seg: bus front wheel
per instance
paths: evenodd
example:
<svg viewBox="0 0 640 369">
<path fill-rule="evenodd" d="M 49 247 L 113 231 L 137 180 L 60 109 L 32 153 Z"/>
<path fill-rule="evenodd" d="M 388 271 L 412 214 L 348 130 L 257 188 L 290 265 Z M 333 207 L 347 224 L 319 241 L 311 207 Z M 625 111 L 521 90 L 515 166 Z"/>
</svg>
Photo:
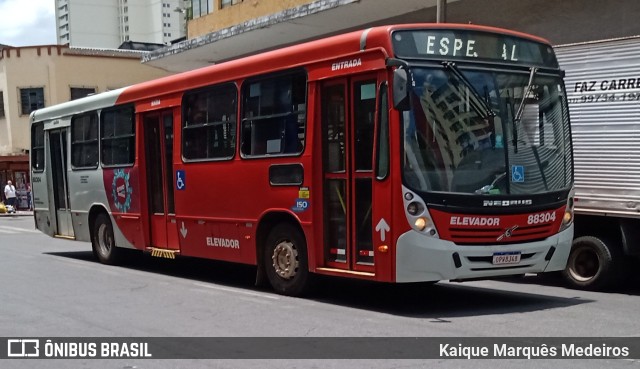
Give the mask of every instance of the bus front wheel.
<svg viewBox="0 0 640 369">
<path fill-rule="evenodd" d="M 96 218 L 93 225 L 92 242 L 92 248 L 94 256 L 102 263 L 112 265 L 117 264 L 120 258 L 120 250 L 116 247 L 112 224 L 107 214 L 101 213 Z"/>
<path fill-rule="evenodd" d="M 274 227 L 267 237 L 266 241 L 263 264 L 269 281 L 274 290 L 278 293 L 290 296 L 298 296 L 303 294 L 306 290 L 308 286 L 309 275 L 307 257 L 307 252 L 305 239 L 299 228 L 287 223 L 283 223 Z"/>
</svg>

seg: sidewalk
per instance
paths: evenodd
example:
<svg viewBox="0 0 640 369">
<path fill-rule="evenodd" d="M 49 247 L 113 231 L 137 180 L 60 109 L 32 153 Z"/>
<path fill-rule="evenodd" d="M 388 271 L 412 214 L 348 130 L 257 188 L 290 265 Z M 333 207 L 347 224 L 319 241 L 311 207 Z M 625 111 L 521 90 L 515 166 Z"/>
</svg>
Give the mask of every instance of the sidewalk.
<svg viewBox="0 0 640 369">
<path fill-rule="evenodd" d="M 27 210 L 19 210 L 15 212 L 17 213 L 0 213 L 0 218 L 3 217 L 7 217 L 26 216 L 33 216 L 33 211 Z"/>
</svg>

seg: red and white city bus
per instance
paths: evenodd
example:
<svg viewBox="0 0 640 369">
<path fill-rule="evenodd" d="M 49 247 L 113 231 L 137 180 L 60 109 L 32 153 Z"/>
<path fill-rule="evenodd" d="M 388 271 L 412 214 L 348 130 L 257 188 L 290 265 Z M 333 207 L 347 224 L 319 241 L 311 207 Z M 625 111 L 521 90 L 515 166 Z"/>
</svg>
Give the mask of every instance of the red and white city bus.
<svg viewBox="0 0 640 369">
<path fill-rule="evenodd" d="M 311 273 L 388 282 L 459 280 L 563 270 L 569 253 L 573 230 L 573 168 L 569 117 L 562 74 L 548 41 L 513 31 L 472 25 L 414 24 L 376 27 L 251 56 L 41 109 L 32 114 L 32 183 L 36 228 L 51 236 L 91 242 L 95 256 L 105 264 L 117 263 L 124 248 L 148 251 L 155 256 L 171 258 L 180 255 L 257 265 L 258 281 L 266 278 L 277 292 L 290 295 L 303 293 Z"/>
</svg>

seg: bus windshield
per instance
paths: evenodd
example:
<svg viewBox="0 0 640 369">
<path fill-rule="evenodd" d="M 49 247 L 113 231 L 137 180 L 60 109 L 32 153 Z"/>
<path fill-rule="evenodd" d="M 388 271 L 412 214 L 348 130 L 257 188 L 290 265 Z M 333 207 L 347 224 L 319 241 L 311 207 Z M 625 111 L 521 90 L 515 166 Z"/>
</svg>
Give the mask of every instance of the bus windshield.
<svg viewBox="0 0 640 369">
<path fill-rule="evenodd" d="M 572 180 L 572 164 L 569 120 L 565 93 L 561 77 L 545 74 L 517 71 L 512 72 L 463 69 L 445 63 L 445 67 L 412 67 L 411 71 L 414 83 L 411 93 L 411 109 L 403 113 L 403 176 L 405 185 L 415 191 L 428 192 L 445 192 L 486 195 L 515 195 L 551 192 L 568 189 Z"/>
</svg>

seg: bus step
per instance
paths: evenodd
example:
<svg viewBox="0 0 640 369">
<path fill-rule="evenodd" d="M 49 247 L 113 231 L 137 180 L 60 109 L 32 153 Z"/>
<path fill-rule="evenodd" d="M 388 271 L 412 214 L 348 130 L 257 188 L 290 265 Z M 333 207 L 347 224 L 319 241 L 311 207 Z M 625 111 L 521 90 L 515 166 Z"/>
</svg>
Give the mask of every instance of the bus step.
<svg viewBox="0 0 640 369">
<path fill-rule="evenodd" d="M 175 255 L 180 252 L 178 251 L 180 250 L 159 249 L 161 248 L 148 247 L 147 250 L 151 252 L 151 256 L 156 257 L 171 259 L 175 259 Z"/>
</svg>

